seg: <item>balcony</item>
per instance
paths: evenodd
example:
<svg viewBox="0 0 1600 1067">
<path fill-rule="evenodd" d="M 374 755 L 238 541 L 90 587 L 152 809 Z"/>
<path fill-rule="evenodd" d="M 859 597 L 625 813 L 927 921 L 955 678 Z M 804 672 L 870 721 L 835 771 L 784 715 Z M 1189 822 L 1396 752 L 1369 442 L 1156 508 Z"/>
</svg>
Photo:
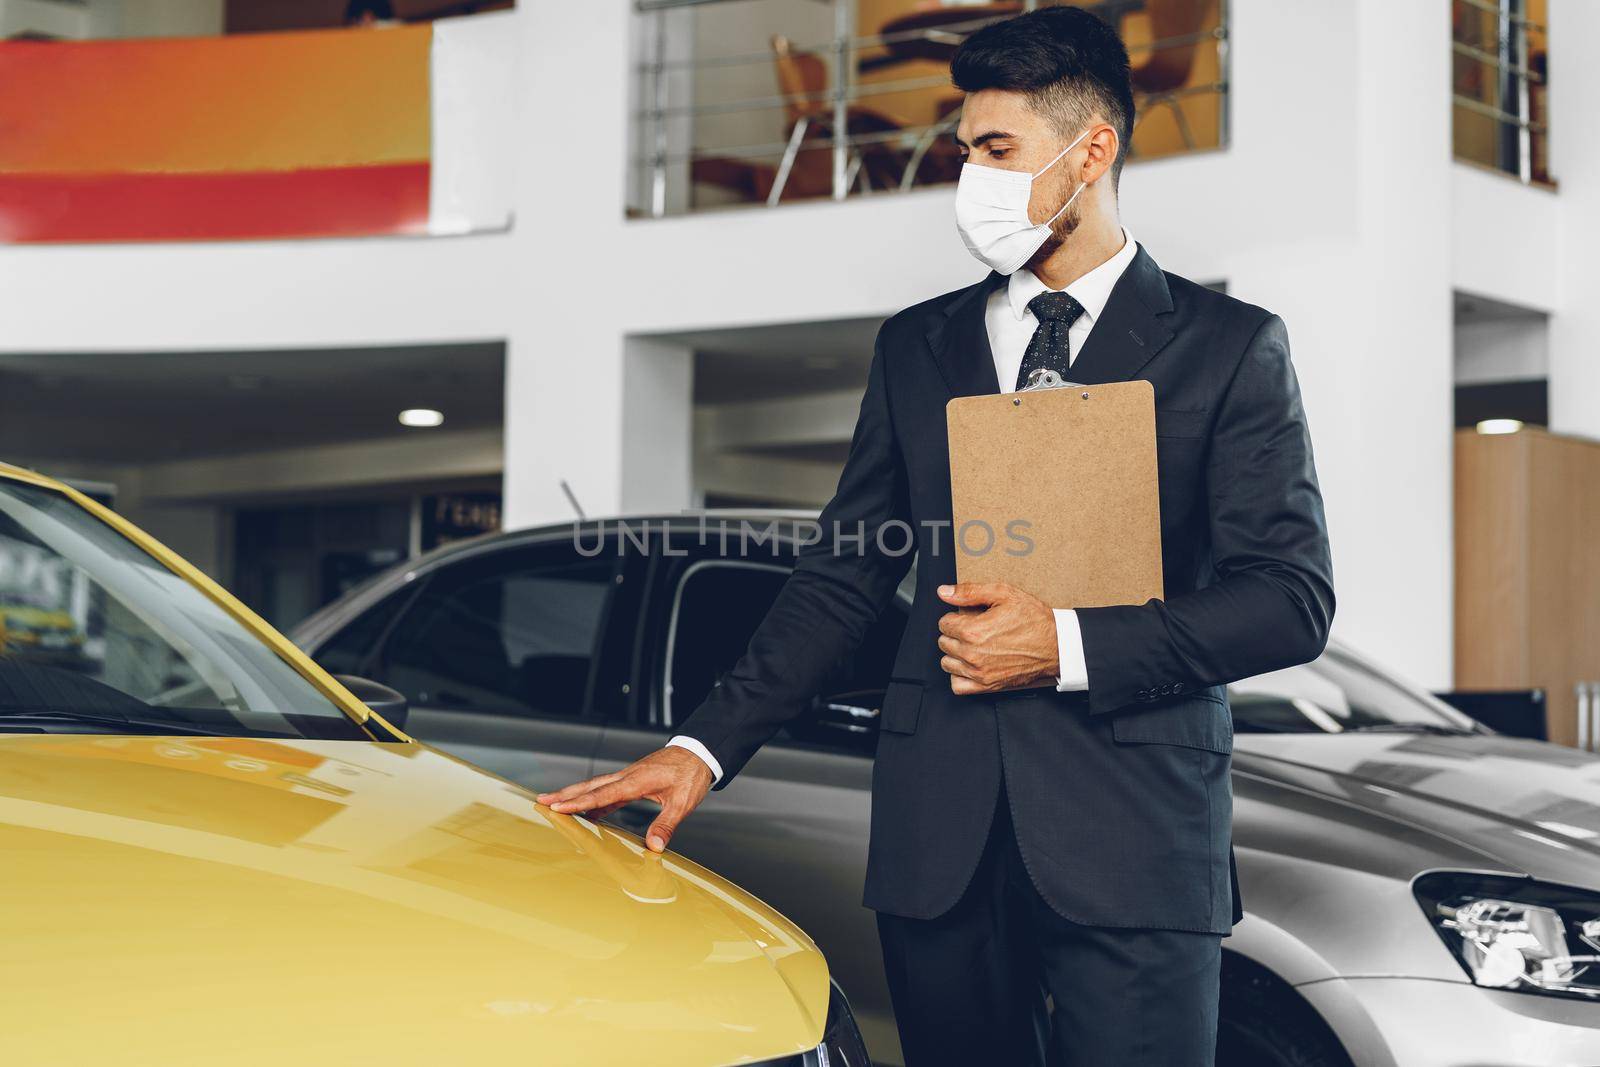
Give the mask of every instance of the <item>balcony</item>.
<svg viewBox="0 0 1600 1067">
<path fill-rule="evenodd" d="M 1549 96 L 1547 0 L 1452 0 L 1453 136 L 1456 159 L 1513 176 L 1525 184 L 1554 186 L 1549 164 Z"/>
<path fill-rule="evenodd" d="M 1036 0 L 1008 3 L 932 3 L 915 0 L 636 0 L 634 112 L 627 214 L 636 217 L 658 217 L 732 206 L 773 206 L 796 201 L 900 193 L 955 181 L 961 162 L 952 139 L 963 98 L 949 83 L 948 62 L 961 41 L 985 24 L 1048 4 Z M 1082 4 L 1118 28 L 1131 53 L 1137 117 L 1130 159 L 1141 160 L 1215 149 L 1227 144 L 1228 0 L 1103 0 Z"/>
</svg>

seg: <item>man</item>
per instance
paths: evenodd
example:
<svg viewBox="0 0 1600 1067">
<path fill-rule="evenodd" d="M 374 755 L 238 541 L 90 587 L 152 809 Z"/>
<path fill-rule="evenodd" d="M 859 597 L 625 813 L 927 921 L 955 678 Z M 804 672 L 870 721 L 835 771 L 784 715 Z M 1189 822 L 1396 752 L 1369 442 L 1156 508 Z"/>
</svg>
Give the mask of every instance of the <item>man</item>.
<svg viewBox="0 0 1600 1067">
<path fill-rule="evenodd" d="M 1230 719 L 1224 683 L 1312 659 L 1324 648 L 1334 608 L 1324 514 L 1284 326 L 1274 315 L 1163 272 L 1119 224 L 1116 187 L 1133 117 L 1126 50 L 1108 26 L 1079 9 L 1056 6 L 992 25 L 972 36 L 952 60 L 953 81 L 967 96 L 957 138 L 969 158 L 956 193 L 956 220 L 970 250 L 993 269 L 982 282 L 902 311 L 881 328 L 848 461 L 821 522 L 825 540 L 809 547 L 741 660 L 667 747 L 624 769 L 543 797 L 558 811 L 603 813 L 641 797 L 663 805 L 646 838 L 658 850 L 713 785 L 724 786 L 784 722 L 800 714 L 849 658 L 905 573 L 904 528 L 874 537 L 887 524 L 907 523 L 917 532 L 918 589 L 881 711 L 865 904 L 877 910 L 886 969 L 908 1064 L 1042 1064 L 1084 1064 L 1194 1067 L 1214 1057 L 1221 938 L 1239 915 L 1230 876 Z M 1144 378 L 1155 387 L 1165 600 L 1073 610 L 1002 585 L 956 585 L 944 409 L 951 397 L 1012 390 L 1041 368 L 1085 384 Z M 1050 477 L 1050 456 L 1036 456 L 1039 477 Z"/>
</svg>

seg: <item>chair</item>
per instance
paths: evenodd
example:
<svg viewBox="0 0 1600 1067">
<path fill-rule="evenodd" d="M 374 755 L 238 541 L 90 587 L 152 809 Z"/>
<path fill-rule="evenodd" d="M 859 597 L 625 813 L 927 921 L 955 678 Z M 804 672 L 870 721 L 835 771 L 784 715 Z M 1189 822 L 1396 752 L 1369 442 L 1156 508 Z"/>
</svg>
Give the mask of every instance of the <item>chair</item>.
<svg viewBox="0 0 1600 1067">
<path fill-rule="evenodd" d="M 814 152 L 806 161 L 800 157 L 806 141 L 834 140 L 834 102 L 828 98 L 829 81 L 826 63 L 816 54 L 795 50 L 787 37 L 776 35 L 771 39 L 778 87 L 784 99 L 785 120 L 789 128 L 788 143 L 766 202 L 775 206 L 787 191 L 799 196 L 824 195 L 832 191 L 831 151 L 824 168 L 810 162 L 824 158 Z M 861 179 L 868 188 L 894 188 L 900 181 L 907 155 L 888 135 L 903 130 L 900 123 L 876 110 L 852 104 L 847 107 L 844 140 L 873 135 L 884 138 L 850 149 L 845 185 L 847 189 Z"/>
<path fill-rule="evenodd" d="M 1155 106 L 1166 106 L 1173 116 L 1186 149 L 1195 148 L 1193 135 L 1179 98 L 1193 73 L 1195 62 L 1215 0 L 1147 0 L 1145 8 L 1150 24 L 1153 44 L 1159 46 L 1166 41 L 1177 41 L 1170 45 L 1152 48 L 1144 61 L 1130 70 L 1130 78 L 1135 95 L 1137 112 L 1142 116 Z"/>
</svg>

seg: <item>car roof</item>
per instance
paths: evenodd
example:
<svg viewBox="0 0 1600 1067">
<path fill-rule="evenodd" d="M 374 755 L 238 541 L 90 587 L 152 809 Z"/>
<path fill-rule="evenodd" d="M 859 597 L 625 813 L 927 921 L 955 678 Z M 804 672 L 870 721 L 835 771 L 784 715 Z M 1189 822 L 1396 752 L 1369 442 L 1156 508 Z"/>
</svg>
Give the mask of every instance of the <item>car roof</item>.
<svg viewBox="0 0 1600 1067">
<path fill-rule="evenodd" d="M 455 556 L 527 542 L 547 540 L 557 535 L 569 535 L 575 530 L 588 531 L 629 524 L 676 530 L 697 529 L 704 521 L 768 523 L 816 521 L 818 511 L 801 509 L 750 509 L 693 509 L 676 512 L 648 512 L 580 518 L 482 534 L 441 545 L 402 565 L 408 569 L 428 566 Z"/>
</svg>

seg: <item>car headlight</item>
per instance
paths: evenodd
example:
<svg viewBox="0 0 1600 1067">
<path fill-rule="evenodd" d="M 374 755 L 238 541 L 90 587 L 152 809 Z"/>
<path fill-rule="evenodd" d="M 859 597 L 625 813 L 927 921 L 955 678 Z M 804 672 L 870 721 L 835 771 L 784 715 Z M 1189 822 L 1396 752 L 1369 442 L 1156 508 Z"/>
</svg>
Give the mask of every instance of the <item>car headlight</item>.
<svg viewBox="0 0 1600 1067">
<path fill-rule="evenodd" d="M 1600 894 L 1516 877 L 1438 871 L 1421 876 L 1413 884 L 1414 893 L 1434 927 L 1476 985 L 1506 990 L 1600 1000 Z"/>
<path fill-rule="evenodd" d="M 766 1062 L 759 1067 L 870 1067 L 863 1039 L 847 1001 L 837 984 L 830 981 L 830 999 L 822 1041 L 816 1048 L 796 1056 Z"/>
</svg>

